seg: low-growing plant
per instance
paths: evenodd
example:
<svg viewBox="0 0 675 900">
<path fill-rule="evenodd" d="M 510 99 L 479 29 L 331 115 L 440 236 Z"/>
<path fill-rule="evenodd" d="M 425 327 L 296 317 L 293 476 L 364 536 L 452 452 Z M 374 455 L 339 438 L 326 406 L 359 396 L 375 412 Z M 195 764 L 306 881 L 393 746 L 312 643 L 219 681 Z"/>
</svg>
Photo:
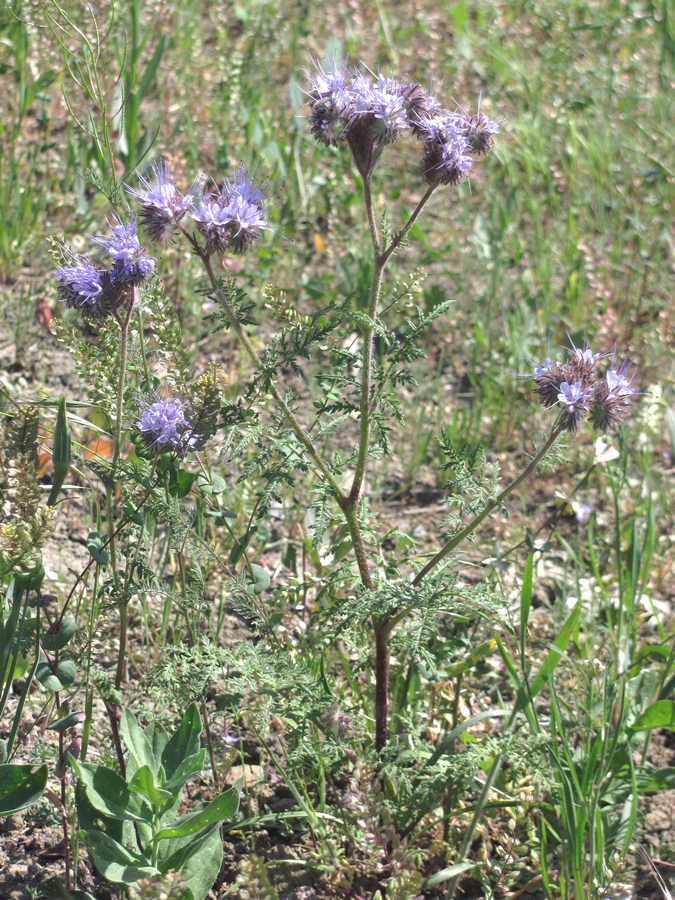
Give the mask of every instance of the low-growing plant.
<svg viewBox="0 0 675 900">
<path fill-rule="evenodd" d="M 187 708 L 178 728 L 170 735 L 157 723 L 143 730 L 128 709 L 123 710 L 120 725 L 121 737 L 128 751 L 123 775 L 104 765 L 79 762 L 71 756 L 70 760 L 76 779 L 75 804 L 82 838 L 97 869 L 111 882 L 127 886 L 178 871 L 193 900 L 204 900 L 219 872 L 223 854 L 220 825 L 236 815 L 239 799 L 238 789 L 234 787 L 188 813 L 177 815 L 184 787 L 189 780 L 200 774 L 204 766 L 206 750 L 200 747 L 200 713 L 195 703 Z"/>
</svg>

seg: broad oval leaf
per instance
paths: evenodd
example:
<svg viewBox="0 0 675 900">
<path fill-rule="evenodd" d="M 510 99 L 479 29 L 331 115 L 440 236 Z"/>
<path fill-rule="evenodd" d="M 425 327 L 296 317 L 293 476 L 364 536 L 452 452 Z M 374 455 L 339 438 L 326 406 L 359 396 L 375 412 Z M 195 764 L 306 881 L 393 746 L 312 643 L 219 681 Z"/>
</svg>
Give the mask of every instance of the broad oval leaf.
<svg viewBox="0 0 675 900">
<path fill-rule="evenodd" d="M 42 634 L 41 641 L 43 648 L 48 651 L 55 651 L 63 649 L 71 639 L 75 633 L 77 626 L 75 618 L 71 616 L 65 616 L 61 622 L 57 631 L 48 631 Z"/>
<path fill-rule="evenodd" d="M 94 829 L 89 831 L 81 831 L 80 834 L 96 867 L 103 876 L 113 883 L 126 885 L 135 883 L 142 878 L 159 874 L 159 870 L 150 864 L 144 855 L 131 851 L 109 835 Z"/>
<path fill-rule="evenodd" d="M 83 786 L 90 804 L 98 811 L 116 820 L 127 820 L 139 822 L 152 822 L 152 813 L 139 794 L 131 792 L 126 782 L 114 771 L 104 766 L 79 762 L 69 755 L 70 762 L 77 777 Z"/>
<path fill-rule="evenodd" d="M 236 813 L 239 803 L 239 793 L 236 788 L 232 788 L 217 797 L 202 809 L 178 819 L 166 827 L 157 832 L 154 839 L 156 841 L 172 838 L 178 838 L 190 835 L 231 818 Z"/>
<path fill-rule="evenodd" d="M 7 816 L 27 807 L 39 799 L 43 792 L 47 782 L 48 774 L 48 768 L 46 764 L 39 766 L 12 764 L 0 765 L 0 816 Z"/>
<path fill-rule="evenodd" d="M 640 714 L 631 727 L 631 731 L 643 731 L 657 728 L 661 728 L 669 730 L 675 730 L 675 701 L 669 700 L 661 700 L 652 704 Z"/>
</svg>

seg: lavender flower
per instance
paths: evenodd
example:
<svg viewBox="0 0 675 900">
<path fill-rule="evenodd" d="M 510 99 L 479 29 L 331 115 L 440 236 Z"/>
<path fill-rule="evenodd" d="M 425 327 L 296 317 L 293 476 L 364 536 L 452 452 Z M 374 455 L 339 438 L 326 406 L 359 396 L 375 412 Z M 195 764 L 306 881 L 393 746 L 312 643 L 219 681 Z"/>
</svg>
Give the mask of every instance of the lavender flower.
<svg viewBox="0 0 675 900">
<path fill-rule="evenodd" d="M 165 161 L 161 160 L 152 165 L 154 180 L 152 184 L 142 176 L 138 176 L 143 188 L 137 189 L 125 184 L 127 191 L 140 201 L 140 217 L 151 240 L 157 243 L 167 243 L 174 227 L 194 205 L 194 200 L 203 181 L 201 177 L 196 178 L 187 194 L 181 194 L 171 179 L 170 165 Z"/>
<path fill-rule="evenodd" d="M 632 363 L 627 359 L 617 370 L 613 364 L 604 376 L 598 370 L 598 364 L 608 353 L 595 353 L 585 344 L 579 349 L 573 343 L 566 363 L 553 362 L 549 357 L 542 366 L 536 366 L 534 371 L 535 391 L 541 403 L 548 408 L 558 404 L 562 406 L 559 422 L 565 429 L 575 431 L 586 413 L 590 413 L 591 423 L 596 430 L 603 432 L 617 427 L 630 411 L 637 393 L 631 384 L 633 376 L 627 377 Z"/>
<path fill-rule="evenodd" d="M 576 431 L 579 423 L 588 408 L 588 395 L 580 381 L 573 384 L 562 382 L 560 386 L 560 391 L 558 395 L 558 401 L 562 404 L 563 408 L 561 415 L 561 422 L 566 430 Z"/>
<path fill-rule="evenodd" d="M 462 118 L 462 128 L 468 143 L 472 151 L 480 155 L 486 155 L 491 149 L 494 143 L 493 138 L 499 131 L 499 125 L 479 112 L 474 116 L 464 114 Z"/>
<path fill-rule="evenodd" d="M 417 129 L 424 146 L 422 170 L 425 179 L 430 185 L 451 184 L 459 184 L 470 171 L 472 166 L 471 149 L 462 125 L 461 116 L 444 110 L 439 115 L 419 120 Z"/>
<path fill-rule="evenodd" d="M 313 134 L 319 142 L 330 146 L 346 140 L 358 169 L 364 177 L 371 173 L 385 146 L 397 140 L 405 130 L 410 129 L 424 143 L 423 176 L 430 185 L 457 184 L 469 174 L 473 164 L 472 154 L 485 155 L 491 148 L 500 126 L 479 112 L 473 117 L 462 110 L 453 113 L 443 109 L 435 96 L 428 94 L 415 82 L 400 82 L 396 78 L 378 75 L 373 82 L 366 74 L 359 72 L 349 79 L 348 69 L 341 65 L 335 65 L 326 71 L 313 60 L 316 72 L 305 71 L 312 87 L 308 92 L 311 108 L 310 120 Z"/>
<path fill-rule="evenodd" d="M 360 128 L 368 130 L 372 141 L 379 146 L 394 142 L 409 126 L 406 104 L 406 91 L 396 79 L 379 75 L 373 85 L 361 74 L 358 74 L 353 80 L 350 87 L 353 98 L 353 108 L 350 119 L 350 129 Z"/>
<path fill-rule="evenodd" d="M 627 358 L 618 370 L 612 368 L 607 372 L 605 378 L 597 382 L 591 410 L 591 420 L 593 425 L 598 431 L 605 432 L 610 429 L 615 429 L 631 411 L 637 392 L 631 385 L 633 375 L 626 377 L 632 363 Z"/>
<path fill-rule="evenodd" d="M 191 215 L 205 239 L 207 252 L 222 252 L 227 249 L 237 252 L 244 252 L 259 236 L 261 231 L 268 227 L 264 214 L 262 190 L 254 186 L 246 174 L 242 167 L 232 183 L 225 181 L 218 193 L 209 194 L 203 197 L 196 211 Z"/>
<path fill-rule="evenodd" d="M 173 400 L 159 400 L 154 402 L 143 411 L 135 424 L 140 433 L 142 440 L 149 448 L 160 452 L 167 451 L 173 451 L 184 457 L 198 443 L 198 438 L 183 412 L 182 407 L 179 403 Z"/>
<path fill-rule="evenodd" d="M 337 144 L 343 139 L 352 104 L 352 95 L 348 85 L 348 72 L 342 64 L 334 63 L 333 67 L 325 71 L 320 64 L 312 61 L 317 72 L 305 71 L 312 89 L 308 93 L 311 105 L 310 123 L 313 135 L 318 142 L 328 146 Z"/>
<path fill-rule="evenodd" d="M 156 266 L 156 259 L 145 254 L 138 239 L 135 217 L 131 217 L 128 223 L 124 224 L 117 216 L 113 216 L 113 220 L 109 223 L 112 233 L 112 237 L 99 237 L 88 235 L 91 240 L 102 248 L 114 261 L 110 276 L 111 282 L 118 286 L 129 284 L 135 284 L 150 277 Z"/>
<path fill-rule="evenodd" d="M 404 102 L 406 109 L 411 130 L 417 137 L 421 137 L 421 123 L 440 117 L 443 111 L 439 102 L 435 96 L 426 93 L 418 83 L 410 82 L 403 89 Z"/>
<path fill-rule="evenodd" d="M 77 307 L 94 316 L 104 315 L 104 292 L 108 279 L 108 273 L 95 267 L 85 258 L 73 256 L 74 265 L 65 265 L 56 270 L 55 276 L 59 284 L 60 297 L 69 308 Z"/>
</svg>

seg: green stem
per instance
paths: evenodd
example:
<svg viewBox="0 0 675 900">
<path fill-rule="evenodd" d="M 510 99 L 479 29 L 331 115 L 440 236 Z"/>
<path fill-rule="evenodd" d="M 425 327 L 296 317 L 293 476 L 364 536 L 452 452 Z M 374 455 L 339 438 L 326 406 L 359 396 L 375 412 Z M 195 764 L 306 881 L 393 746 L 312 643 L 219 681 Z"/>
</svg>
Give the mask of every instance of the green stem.
<svg viewBox="0 0 675 900">
<path fill-rule="evenodd" d="M 269 387 L 270 392 L 298 439 L 306 449 L 310 457 L 325 479 L 329 483 L 339 500 L 344 498 L 344 494 L 333 474 L 314 446 L 310 437 L 303 428 L 286 402 L 274 384 L 270 382 Z M 198 254 L 203 264 L 214 291 L 219 295 L 224 310 L 232 327 L 258 372 L 263 372 L 263 365 L 247 334 L 237 318 L 234 310 L 224 297 L 212 268 L 210 256 L 197 248 Z"/>
<path fill-rule="evenodd" d="M 486 517 L 510 495 L 533 471 L 553 445 L 564 429 L 564 425 L 558 424 L 553 429 L 545 443 L 517 478 L 512 481 L 500 494 L 486 505 L 481 512 L 476 515 L 466 527 L 449 539 L 446 543 L 432 558 L 417 575 L 412 582 L 413 586 L 419 585 L 429 572 L 433 570 L 446 556 L 470 535 Z"/>
<path fill-rule="evenodd" d="M 392 255 L 399 246 L 420 214 L 436 187 L 431 185 L 420 200 L 401 230 L 384 250 L 380 250 L 380 241 L 375 222 L 369 178 L 364 178 L 364 198 L 372 240 L 374 257 L 374 272 L 369 294 L 368 311 L 369 323 L 362 329 L 363 345 L 362 377 L 360 401 L 360 430 L 358 456 L 349 497 L 350 502 L 355 505 L 359 499 L 365 475 L 370 438 L 370 428 L 372 365 L 374 330 L 377 323 L 382 284 L 385 269 Z"/>
<path fill-rule="evenodd" d="M 129 323 L 138 298 L 139 286 L 134 286 L 128 308 L 123 319 L 115 311 L 115 316 L 120 326 L 121 331 L 120 368 L 117 391 L 117 410 L 115 428 L 113 439 L 113 453 L 111 473 L 113 484 L 116 483 L 118 466 L 121 453 L 122 425 L 124 408 L 124 398 L 128 352 Z M 113 488 L 110 484 L 106 486 L 106 503 L 108 522 L 110 559 L 115 590 L 119 591 L 120 583 L 116 553 L 116 532 L 114 518 L 114 493 Z M 119 690 L 124 677 L 128 622 L 127 602 L 120 604 L 120 634 L 115 686 Z"/>
</svg>

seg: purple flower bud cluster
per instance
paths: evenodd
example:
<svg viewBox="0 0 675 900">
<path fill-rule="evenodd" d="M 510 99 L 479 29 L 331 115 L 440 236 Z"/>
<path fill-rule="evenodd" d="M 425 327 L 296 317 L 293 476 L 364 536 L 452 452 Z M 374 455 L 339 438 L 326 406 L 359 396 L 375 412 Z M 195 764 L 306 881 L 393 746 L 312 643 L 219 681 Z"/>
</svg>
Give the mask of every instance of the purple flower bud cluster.
<svg viewBox="0 0 675 900">
<path fill-rule="evenodd" d="M 95 266 L 85 257 L 68 252 L 70 263 L 59 267 L 55 273 L 61 298 L 68 307 L 75 307 L 94 317 L 106 316 L 123 305 L 130 297 L 130 288 L 151 276 L 156 266 L 156 260 L 145 253 L 138 239 L 134 216 L 125 224 L 116 215 L 109 223 L 113 234 L 109 237 L 88 236 L 92 242 L 102 248 L 112 261 L 109 268 Z"/>
<path fill-rule="evenodd" d="M 163 159 L 151 166 L 154 178 L 152 183 L 142 176 L 138 177 L 143 188 L 134 188 L 126 184 L 127 191 L 139 200 L 140 210 L 139 215 L 151 241 L 155 243 L 164 244 L 168 242 L 175 227 L 194 206 L 195 198 L 203 186 L 204 177 L 197 177 L 186 194 L 181 193 L 172 181 L 169 164 Z"/>
<path fill-rule="evenodd" d="M 426 93 L 418 83 L 377 75 L 374 79 L 361 72 L 353 72 L 338 63 L 326 71 L 319 63 L 314 63 L 316 72 L 305 71 L 310 83 L 308 94 L 311 109 L 310 120 L 313 135 L 321 144 L 330 145 L 347 142 L 360 173 L 366 175 L 371 172 L 385 146 L 397 140 L 408 129 L 423 143 L 422 174 L 430 185 L 457 184 L 470 172 L 474 155 L 487 155 L 499 130 L 498 124 L 489 120 L 481 113 L 471 117 L 461 109 L 454 112 L 443 109 L 435 97 Z"/>
<path fill-rule="evenodd" d="M 634 374 L 631 361 L 627 359 L 617 368 L 614 354 L 602 353 L 594 354 L 587 345 L 577 349 L 573 344 L 565 364 L 547 358 L 542 366 L 535 367 L 533 376 L 536 383 L 535 392 L 540 402 L 547 408 L 555 406 L 561 407 L 559 423 L 565 430 L 576 431 L 581 420 L 588 415 L 594 428 L 603 433 L 618 426 L 631 412 L 637 392 L 632 385 Z M 611 355 L 610 367 L 604 374 L 599 371 L 598 361 Z"/>
<path fill-rule="evenodd" d="M 204 250 L 208 254 L 229 251 L 240 254 L 248 249 L 268 226 L 265 216 L 263 191 L 254 185 L 242 166 L 232 182 L 225 180 L 221 187 L 202 193 L 205 177 L 198 177 L 184 195 L 172 181 L 170 169 L 165 160 L 152 165 L 153 178 L 152 182 L 141 176 L 142 189 L 126 188 L 140 203 L 140 217 L 151 240 L 160 243 L 167 243 L 181 221 L 188 215 L 194 221 L 199 232 L 205 240 Z"/>
<path fill-rule="evenodd" d="M 139 418 L 135 424 L 143 442 L 148 448 L 158 452 L 172 451 L 183 457 L 198 444 L 198 437 L 189 421 L 184 414 L 182 405 L 174 400 L 158 400 L 153 402 L 141 411 Z"/>
<path fill-rule="evenodd" d="M 268 226 L 264 215 L 263 192 L 248 178 L 244 169 L 240 168 L 232 183 L 226 179 L 220 189 L 203 196 L 196 211 L 192 215 L 200 232 L 205 239 L 207 252 L 221 252 L 228 250 L 237 253 L 245 252 Z"/>
</svg>

